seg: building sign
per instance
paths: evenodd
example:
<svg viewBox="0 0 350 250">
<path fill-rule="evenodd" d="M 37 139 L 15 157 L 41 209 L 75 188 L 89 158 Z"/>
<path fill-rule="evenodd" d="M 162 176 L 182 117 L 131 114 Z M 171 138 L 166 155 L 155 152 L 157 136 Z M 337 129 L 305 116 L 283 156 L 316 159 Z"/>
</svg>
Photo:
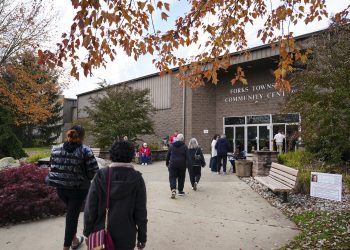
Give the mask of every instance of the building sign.
<svg viewBox="0 0 350 250">
<path fill-rule="evenodd" d="M 229 91 L 230 96 L 225 97 L 224 100 L 226 103 L 239 102 L 244 102 L 251 101 L 258 102 L 259 100 L 266 99 L 278 98 L 283 97 L 288 95 L 288 92 L 281 91 L 277 91 L 274 86 L 276 85 L 273 83 L 266 83 L 268 84 L 264 84 L 248 86 L 238 88 L 234 88 L 230 89 L 230 93 Z M 292 94 L 295 90 L 291 90 Z"/>
<path fill-rule="evenodd" d="M 311 172 L 310 197 L 311 196 L 332 200 L 337 201 L 341 201 L 342 189 L 342 175 L 335 174 L 331 174 L 315 172 Z"/>
</svg>

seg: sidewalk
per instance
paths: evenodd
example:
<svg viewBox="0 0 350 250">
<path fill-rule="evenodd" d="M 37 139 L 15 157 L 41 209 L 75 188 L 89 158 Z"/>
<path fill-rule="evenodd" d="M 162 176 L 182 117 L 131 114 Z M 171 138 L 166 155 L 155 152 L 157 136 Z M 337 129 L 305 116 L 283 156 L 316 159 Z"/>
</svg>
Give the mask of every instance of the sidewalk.
<svg viewBox="0 0 350 250">
<path fill-rule="evenodd" d="M 170 193 L 168 181 L 168 173 L 164 162 L 157 162 L 148 166 L 136 166 L 143 174 L 147 185 L 149 222 L 148 227 L 148 240 L 146 249 L 186 250 L 191 249 L 225 249 L 229 250 L 236 249 L 277 249 L 293 238 L 298 232 L 295 225 L 290 221 L 277 209 L 269 205 L 266 200 L 261 197 L 246 184 L 238 179 L 235 175 L 218 176 L 210 173 L 208 167 L 203 169 L 202 176 L 198 191 L 194 192 L 191 188 L 187 173 L 185 187 L 186 196 L 178 197 L 174 200 L 170 199 Z M 62 249 L 64 229 L 64 217 L 60 217 L 22 224 L 0 229 L 0 250 L 15 250 Z M 78 231 L 82 232 L 82 214 L 81 214 Z M 81 249 L 86 249 L 84 245 Z"/>
</svg>

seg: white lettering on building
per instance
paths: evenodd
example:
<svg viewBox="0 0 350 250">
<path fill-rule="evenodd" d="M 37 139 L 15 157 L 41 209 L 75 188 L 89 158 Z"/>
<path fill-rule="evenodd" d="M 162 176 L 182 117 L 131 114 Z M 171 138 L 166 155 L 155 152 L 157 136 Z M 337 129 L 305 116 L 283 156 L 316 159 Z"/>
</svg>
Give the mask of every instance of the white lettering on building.
<svg viewBox="0 0 350 250">
<path fill-rule="evenodd" d="M 276 85 L 273 83 L 265 83 L 267 84 L 262 84 L 251 86 L 241 87 L 237 88 L 233 88 L 229 90 L 230 95 L 229 97 L 225 97 L 224 100 L 226 103 L 241 102 L 247 102 L 252 101 L 257 102 L 260 100 L 264 99 L 268 99 L 279 98 L 287 96 L 290 93 L 282 91 L 277 91 L 274 86 Z M 291 93 L 293 93 L 297 90 L 292 90 Z M 264 93 L 259 93 L 259 92 L 263 92 Z"/>
</svg>

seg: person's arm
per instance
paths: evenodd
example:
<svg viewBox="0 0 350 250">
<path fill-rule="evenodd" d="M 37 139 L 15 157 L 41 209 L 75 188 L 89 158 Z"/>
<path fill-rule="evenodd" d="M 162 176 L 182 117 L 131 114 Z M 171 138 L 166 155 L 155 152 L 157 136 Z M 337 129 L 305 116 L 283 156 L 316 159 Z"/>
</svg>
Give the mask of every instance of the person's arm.
<svg viewBox="0 0 350 250">
<path fill-rule="evenodd" d="M 86 202 L 84 210 L 84 228 L 83 233 L 85 237 L 88 237 L 92 232 L 97 218 L 98 212 L 99 195 L 98 194 L 98 183 L 97 179 L 98 179 L 99 174 L 98 172 L 95 178 L 94 178 L 90 187 L 89 192 L 86 199 Z"/>
<path fill-rule="evenodd" d="M 147 207 L 146 209 L 147 202 L 146 187 L 143 179 L 142 177 L 140 183 L 136 196 L 136 201 L 134 213 L 134 217 L 137 228 L 137 234 L 138 248 L 143 248 L 139 246 L 144 246 L 147 240 Z"/>
<path fill-rule="evenodd" d="M 91 180 L 93 179 L 95 175 L 98 170 L 99 169 L 98 164 L 94 155 L 91 149 L 89 148 L 85 148 L 84 157 L 84 165 L 86 169 L 86 173 L 88 178 Z"/>
<path fill-rule="evenodd" d="M 167 153 L 166 160 L 166 165 L 168 168 L 169 164 L 169 163 L 171 155 L 172 146 L 170 146 Z"/>
<path fill-rule="evenodd" d="M 206 166 L 206 164 L 204 156 L 202 151 L 200 147 L 199 149 L 201 157 L 201 166 L 204 167 Z"/>
</svg>

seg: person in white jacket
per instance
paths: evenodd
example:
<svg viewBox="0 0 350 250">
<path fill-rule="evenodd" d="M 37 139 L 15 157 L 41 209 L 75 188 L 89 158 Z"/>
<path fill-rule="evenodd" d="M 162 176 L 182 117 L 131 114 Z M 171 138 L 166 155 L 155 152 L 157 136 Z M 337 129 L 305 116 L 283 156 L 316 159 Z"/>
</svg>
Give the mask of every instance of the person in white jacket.
<svg viewBox="0 0 350 250">
<path fill-rule="evenodd" d="M 211 145 L 211 157 L 209 166 L 213 174 L 217 172 L 217 149 L 215 148 L 217 141 L 218 140 L 220 136 L 217 134 L 215 134 L 212 140 Z"/>
</svg>

